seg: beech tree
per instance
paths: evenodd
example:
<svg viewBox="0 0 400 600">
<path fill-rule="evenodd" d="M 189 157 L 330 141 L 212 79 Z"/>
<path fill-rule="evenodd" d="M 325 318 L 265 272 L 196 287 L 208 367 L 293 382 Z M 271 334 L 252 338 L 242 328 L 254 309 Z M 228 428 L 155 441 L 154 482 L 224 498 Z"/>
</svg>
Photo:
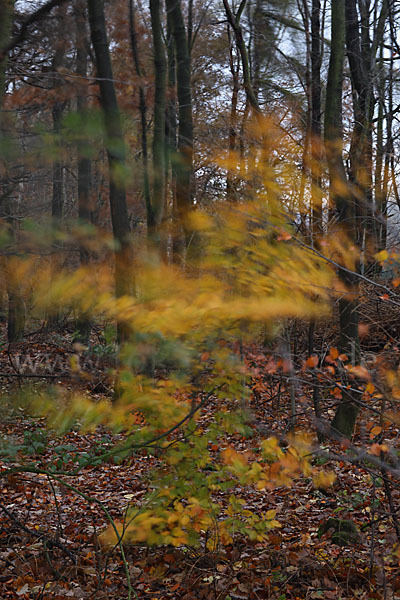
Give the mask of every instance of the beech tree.
<svg viewBox="0 0 400 600">
<path fill-rule="evenodd" d="M 103 2 L 96 0 L 88 0 L 88 9 L 91 38 L 96 60 L 96 68 L 100 91 L 100 98 L 106 135 L 105 140 L 109 165 L 109 196 L 113 233 L 116 245 L 115 254 L 115 272 L 116 296 L 131 295 L 133 286 L 132 257 L 132 252 L 128 214 L 126 199 L 126 152 L 121 119 L 113 79 L 113 74 L 107 36 Z M 123 337 L 123 327 L 120 323 L 119 328 L 120 339 Z"/>
<path fill-rule="evenodd" d="M 193 185 L 193 128 L 192 105 L 191 76 L 190 54 L 186 29 L 182 12 L 181 0 L 166 0 L 166 9 L 170 19 L 170 26 L 174 40 L 176 56 L 176 75 L 178 110 L 178 136 L 177 153 L 175 162 L 176 180 L 176 198 L 177 210 L 184 230 L 187 246 L 191 243 L 193 232 L 190 228 L 187 218 L 192 205 Z"/>
</svg>

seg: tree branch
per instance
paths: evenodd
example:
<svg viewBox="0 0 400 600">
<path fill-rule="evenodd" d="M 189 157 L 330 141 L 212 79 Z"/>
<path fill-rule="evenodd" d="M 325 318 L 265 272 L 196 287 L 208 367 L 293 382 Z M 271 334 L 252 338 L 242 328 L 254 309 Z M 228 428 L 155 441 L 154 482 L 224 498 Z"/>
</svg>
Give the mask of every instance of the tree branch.
<svg viewBox="0 0 400 600">
<path fill-rule="evenodd" d="M 7 56 L 10 51 L 23 42 L 27 34 L 29 28 L 32 24 L 41 20 L 54 8 L 62 4 L 67 0 L 50 0 L 42 6 L 27 17 L 23 22 L 20 29 L 19 33 L 13 37 L 10 41 L 0 52 L 0 62 Z"/>
</svg>

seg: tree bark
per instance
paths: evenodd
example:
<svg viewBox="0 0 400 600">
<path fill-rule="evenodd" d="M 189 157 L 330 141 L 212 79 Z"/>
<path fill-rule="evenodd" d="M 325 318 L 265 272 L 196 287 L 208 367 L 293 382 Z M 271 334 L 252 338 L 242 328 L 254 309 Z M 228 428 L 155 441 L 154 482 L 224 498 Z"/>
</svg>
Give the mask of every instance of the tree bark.
<svg viewBox="0 0 400 600">
<path fill-rule="evenodd" d="M 91 177 L 91 163 L 90 159 L 87 155 L 87 149 L 88 141 L 85 139 L 79 141 L 77 149 L 78 155 L 78 215 L 79 225 L 86 226 L 91 223 L 91 204 L 90 199 Z M 85 0 L 77 0 L 76 5 L 75 17 L 76 27 L 76 74 L 83 79 L 87 77 L 87 70 L 88 44 L 86 24 L 86 9 Z M 90 340 L 91 324 L 89 315 L 81 314 L 77 323 L 78 341 L 87 346 Z M 87 98 L 85 92 L 85 86 L 82 86 L 77 95 L 77 109 L 82 119 L 87 112 L 88 108 Z M 88 264 L 90 260 L 90 255 L 88 249 L 82 244 L 79 249 L 80 255 L 80 262 L 83 267 Z"/>
<path fill-rule="evenodd" d="M 104 11 L 104 6 L 102 0 L 88 0 L 88 9 L 91 38 L 95 56 L 98 81 L 100 89 L 100 99 L 104 120 L 106 139 L 106 145 L 109 167 L 109 198 L 114 239 L 116 244 L 115 253 L 115 274 L 116 296 L 130 295 L 133 291 L 132 250 L 130 240 L 130 231 L 126 198 L 126 153 L 120 113 L 114 85 L 111 61 L 107 38 Z M 128 335 L 122 324 L 118 322 L 118 334 L 121 342 Z"/>
<path fill-rule="evenodd" d="M 380 46 L 379 59 L 379 66 L 377 91 L 378 95 L 378 110 L 376 126 L 376 150 L 375 173 L 374 191 L 376 207 L 378 232 L 377 246 L 377 250 L 381 251 L 386 248 L 387 234 L 387 192 L 385 184 L 385 176 L 384 161 L 385 157 L 384 136 L 385 89 L 385 70 L 383 58 L 384 50 L 383 42 Z M 390 81 L 387 89 L 390 94 Z"/>
<path fill-rule="evenodd" d="M 330 199 L 336 210 L 338 228 L 346 234 L 349 240 L 353 239 L 355 230 L 354 213 L 356 199 L 352 197 L 346 176 L 342 155 L 342 89 L 345 43 L 345 9 L 344 0 L 332 0 L 331 48 L 326 95 L 324 136 L 330 181 Z M 340 351 L 348 356 L 352 364 L 358 363 L 359 354 L 358 323 L 358 290 L 357 277 L 339 268 L 339 276 L 347 290 L 339 301 L 340 338 L 339 343 Z M 332 423 L 332 428 L 335 432 L 351 438 L 358 412 L 358 405 L 349 394 L 339 405 Z"/>
<path fill-rule="evenodd" d="M 375 4 L 376 24 L 373 39 L 370 39 L 370 11 L 366 4 L 359 2 L 359 13 L 355 0 L 346 0 L 346 45 L 353 91 L 354 124 L 350 150 L 350 178 L 357 190 L 361 201 L 357 202 L 358 242 L 360 246 L 364 239 L 368 239 L 368 246 L 362 251 L 364 255 L 362 269 L 367 271 L 375 267 L 373 257 L 379 244 L 378 235 L 379 225 L 375 216 L 373 200 L 373 169 L 372 130 L 375 102 L 373 85 L 375 78 L 377 51 L 383 40 L 385 24 L 388 14 L 388 7 L 387 0 L 383 0 L 379 14 Z"/>
<path fill-rule="evenodd" d="M 176 185 L 177 145 L 177 120 L 176 75 L 176 52 L 173 31 L 172 14 L 167 11 L 167 27 L 166 36 L 168 84 L 166 114 L 166 123 L 165 168 L 166 192 L 166 204 L 169 211 L 169 222 L 173 224 L 169 232 L 172 236 L 172 250 L 171 255 L 172 260 L 179 257 L 182 253 L 179 249 L 185 245 L 180 241 L 184 236 L 182 226 L 180 222 L 176 201 Z M 169 242 L 166 240 L 165 254 L 168 263 L 169 257 L 168 246 Z"/>
<path fill-rule="evenodd" d="M 176 164 L 176 201 L 178 214 L 185 233 L 186 249 L 191 244 L 193 234 L 187 218 L 192 206 L 193 147 L 193 129 L 191 83 L 191 68 L 190 55 L 180 0 L 166 0 L 166 6 L 167 12 L 170 17 L 175 46 L 177 66 L 177 91 L 179 120 L 178 137 L 178 150 Z"/>
<path fill-rule="evenodd" d="M 61 130 L 65 102 L 59 99 L 56 99 L 52 108 L 53 130 L 55 153 L 53 164 L 53 185 L 51 210 L 53 223 L 56 227 L 59 227 L 62 219 L 63 209 L 63 180 L 64 172 L 63 163 L 60 155 L 62 149 L 61 138 Z M 65 48 L 64 43 L 60 41 L 54 55 L 52 63 L 52 71 L 54 79 L 53 88 L 57 90 L 62 86 L 62 80 L 58 74 L 58 69 L 64 64 Z M 57 19 L 61 22 L 61 14 L 57 14 Z"/>
<path fill-rule="evenodd" d="M 260 118 L 262 116 L 262 112 L 255 94 L 252 83 L 248 55 L 240 23 L 240 19 L 246 4 L 246 0 L 241 0 L 241 2 L 236 15 L 234 15 L 229 4 L 228 0 L 223 0 L 225 11 L 229 25 L 231 26 L 235 36 L 237 47 L 241 57 L 241 61 L 242 65 L 244 86 L 248 103 L 255 114 L 256 118 Z"/>
<path fill-rule="evenodd" d="M 155 230 L 160 226 L 164 214 L 165 196 L 165 121 L 166 99 L 166 73 L 167 67 L 163 39 L 161 19 L 161 7 L 160 0 L 150 0 L 150 9 L 152 28 L 154 61 L 155 77 L 154 118 L 153 141 L 153 178 L 152 203 L 154 220 L 153 227 L 153 231 L 150 231 L 150 235 L 157 235 Z"/>
<path fill-rule="evenodd" d="M 4 259 L 3 265 L 6 283 L 8 298 L 8 309 L 7 338 L 9 343 L 18 342 L 23 336 L 25 327 L 26 313 L 24 300 L 18 283 L 15 279 L 10 271 L 7 259 Z M 10 197 L 11 190 L 8 172 L 9 168 L 7 156 L 2 156 L 4 163 L 4 175 L 1 180 L 2 193 L 1 194 L 2 198 L 1 215 L 4 221 L 4 226 L 8 231 L 8 236 L 10 244 L 16 244 L 15 220 L 12 214 L 12 205 Z M 14 0 L 0 0 L 0 47 L 4 48 L 8 45 L 11 34 L 14 8 Z M 6 70 L 7 66 L 8 52 L 2 54 L 0 61 L 0 130 L 1 146 L 5 148 L 7 139 L 7 124 L 3 110 L 6 91 L 5 87 L 6 83 Z"/>
<path fill-rule="evenodd" d="M 235 60 L 232 41 L 231 40 L 230 27 L 228 23 L 227 29 L 227 33 L 229 41 L 229 65 L 232 77 L 232 89 L 230 115 L 228 145 L 228 150 L 229 154 L 233 154 L 236 148 L 237 128 L 238 117 L 237 110 L 239 90 L 240 89 L 239 80 L 239 60 Z M 226 184 L 226 195 L 228 200 L 235 200 L 235 179 L 232 171 L 228 169 Z"/>
<path fill-rule="evenodd" d="M 141 129 L 141 144 L 143 172 L 143 190 L 148 230 L 151 230 L 154 226 L 155 221 L 151 201 L 150 185 L 148 161 L 147 126 L 147 106 L 145 93 L 145 89 L 143 83 L 143 75 L 139 58 L 136 29 L 136 12 L 133 0 L 129 0 L 129 13 L 130 37 L 131 47 L 136 73 L 140 81 L 139 86 L 139 106 Z"/>
<path fill-rule="evenodd" d="M 323 230 L 321 197 L 322 159 L 323 159 L 321 133 L 321 74 L 320 74 L 322 58 L 322 40 L 320 18 L 321 7 L 320 0 L 312 0 L 311 19 L 311 187 L 311 231 L 313 245 L 317 244 L 317 241 Z"/>
</svg>

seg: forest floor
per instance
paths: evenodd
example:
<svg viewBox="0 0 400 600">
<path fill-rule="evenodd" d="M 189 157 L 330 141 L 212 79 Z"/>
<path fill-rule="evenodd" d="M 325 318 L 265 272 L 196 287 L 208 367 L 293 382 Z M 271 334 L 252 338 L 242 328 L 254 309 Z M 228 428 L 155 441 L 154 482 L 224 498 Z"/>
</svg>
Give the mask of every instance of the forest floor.
<svg viewBox="0 0 400 600">
<path fill-rule="evenodd" d="M 298 599 L 344 599 L 400 598 L 400 547 L 396 532 L 397 517 L 392 513 L 400 508 L 400 494 L 396 480 L 390 478 L 390 499 L 380 477 L 367 468 L 338 459 L 326 464 L 337 476 L 335 484 L 326 490 L 316 489 L 309 478 L 298 478 L 290 488 L 280 487 L 271 491 L 244 488 L 235 490 L 255 512 L 276 509 L 281 527 L 273 530 L 265 541 L 252 543 L 238 536 L 229 546 L 222 546 L 211 552 L 204 548 L 125 546 L 125 562 L 118 548 L 110 549 L 100 545 L 99 536 L 108 523 L 101 505 L 105 506 L 113 519 L 121 519 L 129 505 L 140 503 L 147 490 L 148 472 L 159 460 L 144 450 L 121 463 L 105 462 L 85 468 L 68 480 L 70 488 L 44 474 L 24 472 L 0 478 L 0 598 L 28 600 L 72 598 L 128 599 L 127 568 L 130 576 L 132 598 L 197 600 Z M 28 380 L 21 373 L 32 373 L 29 383 L 45 381 L 68 387 L 84 387 L 92 396 L 109 394 L 106 357 L 93 354 L 88 365 L 93 377 L 89 380 L 82 379 L 69 369 L 75 346 L 65 338 L 50 341 L 39 336 L 15 347 L 0 351 L 0 373 L 3 398 Z M 1 406 L 0 432 L 2 440 L 15 445 L 16 453 L 11 465 L 19 463 L 18 446 L 28 449 L 34 463 L 45 469 L 62 458 L 64 465 L 78 453 L 101 454 L 124 437 L 99 428 L 93 433 L 69 432 L 60 439 L 45 431 L 44 420 L 30 417 L 4 400 Z M 253 389 L 250 405 L 252 436 L 232 435 L 227 442 L 241 452 L 260 445 L 260 436 L 276 435 L 282 441 L 287 433 L 290 416 L 290 397 L 287 377 L 271 372 L 271 355 L 257 346 L 246 349 L 246 359 L 254 370 Z M 311 431 L 315 439 L 313 403 L 309 379 L 299 375 L 296 385 L 297 417 L 296 430 Z M 329 535 L 318 536 L 319 526 L 332 516 L 353 520 L 360 534 L 358 540 L 347 546 L 337 546 Z M 374 442 L 374 420 L 370 412 L 362 411 L 352 444 L 365 450 Z M 385 428 L 383 442 L 395 445 L 400 431 L 392 422 Z M 217 402 L 211 398 L 200 417 L 206 427 L 217 407 Z M 323 407 L 327 418 L 333 414 L 335 399 L 326 394 Z M 324 444 L 339 455 L 346 451 L 338 442 L 332 441 Z M 0 462 L 0 474 L 10 467 L 10 462 Z"/>
</svg>

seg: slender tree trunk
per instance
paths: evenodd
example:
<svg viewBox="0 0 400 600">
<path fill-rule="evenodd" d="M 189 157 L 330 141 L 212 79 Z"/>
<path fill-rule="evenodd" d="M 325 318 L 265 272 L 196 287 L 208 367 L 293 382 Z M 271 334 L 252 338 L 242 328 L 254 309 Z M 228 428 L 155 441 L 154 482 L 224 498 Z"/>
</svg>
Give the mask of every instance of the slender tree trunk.
<svg viewBox="0 0 400 600">
<path fill-rule="evenodd" d="M 152 27 L 155 79 L 154 118 L 153 149 L 153 180 L 152 201 L 154 220 L 153 228 L 159 228 L 163 217 L 165 201 L 165 121 L 166 99 L 166 73 L 167 67 L 163 39 L 161 19 L 161 7 L 160 0 L 150 0 L 150 10 Z M 154 231 L 149 233 L 153 235 L 157 233 Z"/>
<path fill-rule="evenodd" d="M 244 41 L 242 29 L 240 23 L 240 19 L 246 4 L 246 0 L 241 0 L 241 2 L 236 15 L 234 15 L 229 4 L 228 0 L 223 0 L 225 11 L 229 25 L 231 26 L 234 33 L 237 46 L 241 58 L 244 86 L 248 103 L 258 119 L 262 116 L 262 112 L 258 102 L 252 85 L 249 61 L 245 41 Z"/>
<path fill-rule="evenodd" d="M 25 305 L 18 282 L 15 279 L 9 269 L 8 264 L 4 258 L 3 265 L 8 297 L 8 313 L 7 334 L 8 342 L 10 343 L 18 341 L 23 337 L 26 317 Z M 16 244 L 15 220 L 12 214 L 12 203 L 10 197 L 11 190 L 8 172 L 7 156 L 2 156 L 5 173 L 1 180 L 1 188 L 2 206 L 0 207 L 1 215 L 4 221 L 4 225 L 8 231 L 9 243 Z M 6 47 L 10 39 L 12 26 L 14 7 L 14 0 L 0 0 L 0 48 Z M 6 55 L 0 62 L 0 139 L 2 147 L 6 147 L 5 141 L 7 140 L 7 122 L 3 111 L 5 95 L 7 57 Z"/>
<path fill-rule="evenodd" d="M 353 131 L 350 152 L 350 179 L 357 189 L 362 202 L 357 202 L 358 242 L 360 246 L 362 240 L 366 238 L 369 243 L 365 250 L 362 269 L 370 269 L 374 265 L 373 257 L 378 245 L 378 233 L 379 227 L 375 216 L 373 197 L 372 165 L 373 161 L 372 142 L 372 127 L 375 103 L 373 85 L 375 77 L 377 51 L 383 39 L 388 10 L 387 0 L 383 0 L 378 14 L 378 5 L 375 3 L 375 18 L 376 22 L 373 39 L 370 39 L 370 12 L 368 3 L 359 3 L 357 8 L 356 0 L 346 0 L 345 4 L 346 16 L 346 42 L 353 93 L 354 120 L 355 124 Z"/>
<path fill-rule="evenodd" d="M 62 219 L 63 209 L 63 189 L 64 185 L 63 181 L 64 171 L 63 163 L 59 155 L 61 151 L 60 141 L 60 137 L 63 115 L 63 107 L 61 102 L 56 102 L 52 110 L 53 124 L 53 133 L 55 137 L 56 152 L 59 156 L 55 156 L 53 163 L 53 187 L 51 211 L 54 224 L 60 225 Z"/>
<path fill-rule="evenodd" d="M 188 0 L 188 11 L 187 32 L 187 41 L 189 56 L 191 55 L 192 46 L 193 40 L 193 0 Z"/>
<path fill-rule="evenodd" d="M 385 99 L 385 70 L 383 58 L 384 49 L 383 42 L 380 47 L 379 60 L 378 85 L 377 87 L 378 97 L 378 110 L 376 126 L 376 150 L 375 173 L 374 191 L 377 219 L 378 234 L 377 247 L 378 251 L 386 249 L 387 223 L 387 196 L 386 194 L 384 160 L 385 156 L 384 137 L 384 121 Z"/>
<path fill-rule="evenodd" d="M 308 0 L 303 0 L 302 5 L 298 1 L 298 5 L 301 12 L 304 26 L 306 47 L 306 67 L 304 79 L 307 106 L 303 142 L 303 148 L 301 164 L 301 175 L 298 198 L 299 198 L 299 205 L 298 209 L 300 213 L 301 226 L 300 230 L 305 237 L 309 236 L 311 244 L 313 242 L 313 198 L 310 199 L 310 205 L 308 214 L 309 218 L 309 222 L 307 224 L 307 210 L 305 198 L 306 196 L 306 188 L 310 166 L 312 171 L 312 157 L 310 156 L 311 140 L 312 112 L 312 96 L 311 45 L 310 17 L 308 4 Z"/>
<path fill-rule="evenodd" d="M 90 199 L 91 177 L 91 163 L 90 159 L 87 155 L 87 149 L 88 141 L 84 139 L 78 142 L 77 153 L 78 151 L 78 217 L 80 225 L 84 226 L 91 223 L 91 203 Z M 86 24 L 86 5 L 85 0 L 77 0 L 76 5 L 76 72 L 78 77 L 87 78 L 87 72 L 88 42 Z M 85 345 L 89 344 L 91 328 L 90 320 L 88 315 L 81 315 L 77 321 L 78 341 Z M 88 104 L 85 92 L 86 86 L 82 85 L 77 96 L 77 110 L 81 117 L 84 117 L 88 109 Z M 90 260 L 90 255 L 88 249 L 82 244 L 79 249 L 80 255 L 80 262 L 83 266 L 88 264 Z"/>
<path fill-rule="evenodd" d="M 58 227 L 61 223 L 63 211 L 63 193 L 64 181 L 63 183 L 64 170 L 63 163 L 60 155 L 62 150 L 61 139 L 61 131 L 64 108 L 64 101 L 57 99 L 52 108 L 53 129 L 55 152 L 53 163 L 53 187 L 51 211 L 54 224 Z M 61 41 L 56 50 L 52 63 L 52 71 L 54 79 L 53 88 L 56 90 L 60 88 L 62 84 L 62 80 L 58 74 L 58 69 L 64 64 L 65 50 L 64 45 Z M 61 15 L 59 12 L 56 18 L 61 21 Z"/>
<path fill-rule="evenodd" d="M 232 81 L 233 85 L 232 90 L 230 116 L 228 146 L 228 150 L 229 154 L 234 153 L 236 148 L 237 130 L 238 117 L 237 112 L 239 89 L 240 89 L 239 78 L 239 60 L 235 61 L 230 31 L 230 25 L 227 26 L 227 31 L 229 42 L 229 64 L 232 77 Z M 226 195 L 228 200 L 235 200 L 235 179 L 232 171 L 228 169 L 226 185 Z"/>
<path fill-rule="evenodd" d="M 143 176 L 143 188 L 144 200 L 146 209 L 147 223 L 148 230 L 153 229 L 155 222 L 151 200 L 148 160 L 147 129 L 147 106 L 145 93 L 145 89 L 143 83 L 143 74 L 141 69 L 137 42 L 136 25 L 136 12 L 133 0 L 129 0 L 129 11 L 130 37 L 131 47 L 136 73 L 140 81 L 139 88 L 139 106 L 141 129 L 141 142 L 142 154 Z"/>
<path fill-rule="evenodd" d="M 63 7 L 59 7 L 55 16 L 55 23 L 57 28 L 58 40 L 52 62 L 51 68 L 53 80 L 54 99 L 54 103 L 52 107 L 53 133 L 53 143 L 54 153 L 52 167 L 52 188 L 51 211 L 52 224 L 55 230 L 59 231 L 62 225 L 64 196 L 64 169 L 62 153 L 63 149 L 61 137 L 62 133 L 62 125 L 64 110 L 66 102 L 59 97 L 62 88 L 63 80 L 59 73 L 59 69 L 64 65 L 65 55 L 65 42 L 62 33 L 62 27 L 64 27 L 64 20 L 65 12 Z M 53 331 L 59 329 L 62 318 L 62 313 L 54 308 L 51 311 L 47 318 L 47 329 Z M 52 260 L 52 269 L 55 274 L 60 269 L 62 260 L 60 253 L 60 244 L 54 245 Z"/>
<path fill-rule="evenodd" d="M 325 111 L 325 129 L 324 134 L 330 181 L 330 199 L 336 210 L 338 226 L 347 236 L 349 240 L 354 239 L 355 224 L 354 219 L 355 198 L 351 196 L 345 172 L 342 155 L 342 88 L 345 41 L 345 11 L 344 0 L 332 0 L 331 50 L 328 74 Z M 359 353 L 358 326 L 358 286 L 356 277 L 339 268 L 339 276 L 347 290 L 345 294 L 339 299 L 340 338 L 339 343 L 340 351 L 348 356 L 353 364 L 358 363 Z M 351 437 L 358 413 L 358 406 L 349 394 L 339 405 L 332 423 L 333 430 L 347 437 Z"/>
<path fill-rule="evenodd" d="M 170 232 L 172 239 L 172 249 L 171 247 L 172 260 L 182 254 L 179 249 L 184 245 L 180 241 L 184 236 L 177 209 L 176 200 L 176 185 L 177 145 L 177 116 L 176 93 L 176 55 L 173 31 L 172 14 L 167 11 L 167 32 L 166 36 L 167 56 L 168 85 L 166 115 L 166 125 L 165 166 L 166 192 L 166 207 L 168 211 L 167 217 L 172 225 Z M 168 248 L 166 248 L 166 255 L 168 255 Z M 168 239 L 166 244 L 169 245 Z"/>
<path fill-rule="evenodd" d="M 320 0 L 312 0 L 311 21 L 311 187 L 311 227 L 313 244 L 315 245 L 323 230 L 321 195 L 322 162 L 323 156 L 321 134 L 321 75 L 320 75 L 322 56 L 322 49 L 320 15 L 321 9 L 320 4 Z"/>
<path fill-rule="evenodd" d="M 263 59 L 262 52 L 262 42 L 265 32 L 264 17 L 261 8 L 261 0 L 256 0 L 252 17 L 253 25 L 252 55 L 249 51 L 249 57 L 251 57 L 251 62 L 250 66 L 252 85 L 254 92 L 255 99 L 259 104 L 260 76 Z"/>
<path fill-rule="evenodd" d="M 179 119 L 178 140 L 178 151 L 176 163 L 176 201 L 179 217 L 185 233 L 186 247 L 192 244 L 192 238 L 193 234 L 187 218 L 192 206 L 193 147 L 193 129 L 191 83 L 191 70 L 190 55 L 180 0 L 166 0 L 166 6 L 167 12 L 170 17 L 175 46 L 177 66 L 177 90 Z"/>
<path fill-rule="evenodd" d="M 88 0 L 89 20 L 92 44 L 94 49 L 98 81 L 100 89 L 100 98 L 104 119 L 106 138 L 106 144 L 109 167 L 109 196 L 113 233 L 116 245 L 115 254 L 115 280 L 117 297 L 131 294 L 133 290 L 132 251 L 130 240 L 130 231 L 126 198 L 126 153 L 120 113 L 114 85 L 111 61 L 107 38 L 104 13 L 104 6 L 102 0 Z M 122 324 L 118 322 L 118 331 L 120 342 L 124 339 L 127 333 Z"/>
</svg>

